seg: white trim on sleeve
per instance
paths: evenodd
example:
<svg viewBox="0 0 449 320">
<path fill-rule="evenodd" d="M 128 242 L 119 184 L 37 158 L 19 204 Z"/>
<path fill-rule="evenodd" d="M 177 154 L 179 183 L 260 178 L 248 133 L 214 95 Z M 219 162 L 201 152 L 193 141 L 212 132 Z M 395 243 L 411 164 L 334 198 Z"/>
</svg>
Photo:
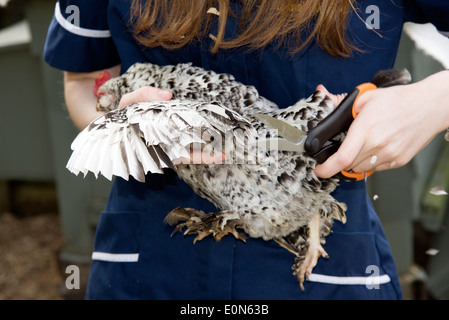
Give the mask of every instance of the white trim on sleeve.
<svg viewBox="0 0 449 320">
<path fill-rule="evenodd" d="M 92 254 L 92 260 L 104 261 L 109 262 L 138 262 L 139 258 L 139 254 L 138 253 L 130 254 L 115 254 L 103 252 L 95 251 Z"/>
<path fill-rule="evenodd" d="M 55 11 L 54 15 L 56 20 L 62 28 L 73 34 L 84 37 L 95 38 L 108 38 L 112 36 L 109 30 L 96 30 L 92 29 L 82 28 L 71 23 L 65 19 L 60 10 L 59 2 L 57 2 L 55 7 Z"/>
</svg>

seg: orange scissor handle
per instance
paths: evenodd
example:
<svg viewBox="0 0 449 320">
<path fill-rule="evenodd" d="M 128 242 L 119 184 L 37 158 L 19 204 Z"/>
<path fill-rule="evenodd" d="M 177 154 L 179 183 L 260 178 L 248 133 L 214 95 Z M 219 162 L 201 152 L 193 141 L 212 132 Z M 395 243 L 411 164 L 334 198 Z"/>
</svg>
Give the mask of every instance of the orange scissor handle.
<svg viewBox="0 0 449 320">
<path fill-rule="evenodd" d="M 359 173 L 348 171 L 344 171 L 344 170 L 339 173 L 342 175 L 343 175 L 345 181 L 360 181 L 365 179 L 373 174 L 373 172 L 369 171 L 361 173 Z"/>
<path fill-rule="evenodd" d="M 357 116 L 357 114 L 355 111 L 355 104 L 358 98 L 364 93 L 368 91 L 375 90 L 377 89 L 377 86 L 375 84 L 371 83 L 363 83 L 356 87 L 356 91 L 357 89 L 359 91 L 353 103 L 352 112 L 352 113 L 354 120 Z"/>
<path fill-rule="evenodd" d="M 360 96 L 362 94 L 368 91 L 374 90 L 378 87 L 372 83 L 364 83 L 358 86 L 354 89 L 359 91 L 355 99 L 354 100 L 352 108 L 352 115 L 354 119 L 357 117 L 357 113 L 355 111 L 355 103 Z M 341 171 L 341 174 L 348 180 L 355 181 L 359 181 L 363 180 L 371 175 L 374 173 L 370 171 L 362 173 L 358 173 L 347 171 Z"/>
</svg>

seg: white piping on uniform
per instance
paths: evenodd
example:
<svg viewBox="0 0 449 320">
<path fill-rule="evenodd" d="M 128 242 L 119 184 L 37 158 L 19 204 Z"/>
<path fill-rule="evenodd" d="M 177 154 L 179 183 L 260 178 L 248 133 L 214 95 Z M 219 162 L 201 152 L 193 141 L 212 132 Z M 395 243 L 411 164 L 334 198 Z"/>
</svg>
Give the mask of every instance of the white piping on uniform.
<svg viewBox="0 0 449 320">
<path fill-rule="evenodd" d="M 386 274 L 379 276 L 369 276 L 365 277 L 361 276 L 346 277 L 342 276 L 331 276 L 311 273 L 308 278 L 308 281 L 328 284 L 339 285 L 357 285 L 374 286 L 384 284 L 391 282 L 391 278 Z M 95 251 L 92 254 L 92 260 L 102 261 L 109 262 L 138 262 L 139 258 L 139 253 L 129 254 L 115 254 L 103 252 Z"/>
<path fill-rule="evenodd" d="M 313 274 L 313 273 L 309 275 L 308 280 L 312 282 L 316 282 L 323 283 L 341 285 L 366 285 L 370 286 L 384 284 L 391 282 L 391 278 L 386 274 L 378 276 L 369 276 L 365 277 L 361 276 L 348 277 L 336 276 L 331 276 L 319 274 Z"/>
<path fill-rule="evenodd" d="M 55 11 L 54 15 L 56 19 L 60 26 L 69 32 L 80 36 L 92 38 L 108 38 L 112 36 L 109 30 L 96 30 L 92 29 L 82 28 L 71 23 L 64 18 L 60 10 L 59 2 L 57 2 L 55 7 Z"/>
<path fill-rule="evenodd" d="M 138 262 L 139 257 L 139 253 L 131 254 L 115 254 L 103 252 L 94 251 L 92 254 L 92 260 L 96 260 L 110 262 Z"/>
</svg>

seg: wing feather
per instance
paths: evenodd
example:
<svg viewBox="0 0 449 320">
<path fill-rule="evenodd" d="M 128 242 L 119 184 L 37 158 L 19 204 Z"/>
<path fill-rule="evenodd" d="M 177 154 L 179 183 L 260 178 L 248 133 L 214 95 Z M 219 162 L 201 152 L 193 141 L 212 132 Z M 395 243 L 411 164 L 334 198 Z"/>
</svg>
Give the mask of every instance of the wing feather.
<svg viewBox="0 0 449 320">
<path fill-rule="evenodd" d="M 171 101 L 136 103 L 123 109 L 112 111 L 94 121 L 81 132 L 72 144 L 73 152 L 66 167 L 75 174 L 93 172 L 96 176 L 100 173 L 108 179 L 118 175 L 127 181 L 131 175 L 137 180 L 143 182 L 147 173 L 163 173 L 163 168 L 173 168 L 173 160 L 183 157 L 190 157 L 189 147 L 193 144 L 204 144 L 208 142 L 202 139 L 203 133 L 207 133 L 207 137 L 219 135 L 223 136 L 227 133 L 236 134 L 235 139 L 240 141 L 253 129 L 247 119 L 217 103 L 172 100 Z M 244 132 L 234 130 L 240 127 Z"/>
</svg>

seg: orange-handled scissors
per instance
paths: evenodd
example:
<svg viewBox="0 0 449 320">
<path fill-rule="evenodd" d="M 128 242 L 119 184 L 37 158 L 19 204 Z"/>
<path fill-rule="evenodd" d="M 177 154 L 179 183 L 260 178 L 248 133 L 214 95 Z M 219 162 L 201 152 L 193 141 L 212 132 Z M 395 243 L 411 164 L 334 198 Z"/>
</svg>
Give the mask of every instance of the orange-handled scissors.
<svg viewBox="0 0 449 320">
<path fill-rule="evenodd" d="M 326 144 L 328 141 L 339 133 L 346 132 L 353 121 L 357 116 L 355 109 L 355 102 L 360 96 L 362 94 L 368 91 L 377 89 L 376 85 L 372 83 L 363 83 L 355 88 L 352 92 L 349 93 L 333 112 L 308 133 L 304 145 L 305 153 L 315 158 L 320 163 L 322 163 L 334 153 L 335 153 L 340 145 L 340 143 L 332 143 Z M 372 174 L 372 172 L 357 173 L 350 171 L 342 171 L 341 175 L 347 179 L 344 180 L 354 180 L 358 181 L 364 179 Z"/>
<path fill-rule="evenodd" d="M 357 116 L 354 109 L 355 103 L 359 96 L 365 92 L 377 89 L 376 85 L 372 83 L 365 83 L 358 86 L 344 98 L 344 100 L 324 119 L 315 127 L 306 133 L 284 121 L 262 114 L 254 115 L 265 124 L 273 128 L 277 129 L 279 133 L 284 139 L 277 141 L 276 145 L 279 150 L 302 152 L 314 158 L 321 164 L 337 151 L 342 143 L 331 139 L 347 131 L 354 120 Z M 357 173 L 350 171 L 341 171 L 339 177 L 344 180 L 355 181 L 363 180 L 373 172 Z"/>
</svg>

